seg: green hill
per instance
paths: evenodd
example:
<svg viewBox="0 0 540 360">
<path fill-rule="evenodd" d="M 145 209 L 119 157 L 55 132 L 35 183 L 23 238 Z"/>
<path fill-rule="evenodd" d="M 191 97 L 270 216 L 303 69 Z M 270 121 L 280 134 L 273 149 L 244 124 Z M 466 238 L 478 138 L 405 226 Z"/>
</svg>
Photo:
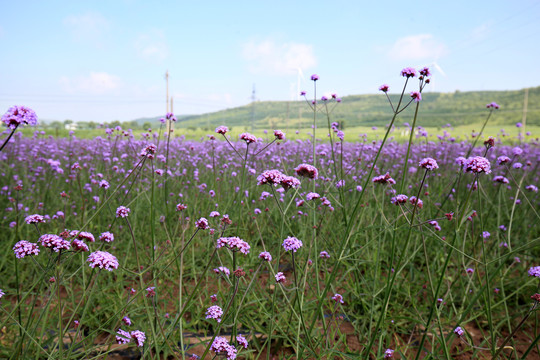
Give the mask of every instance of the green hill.
<svg viewBox="0 0 540 360">
<path fill-rule="evenodd" d="M 449 123 L 456 126 L 479 122 L 485 119 L 487 112 L 485 104 L 497 101 L 501 108 L 492 119 L 491 124 L 512 125 L 522 120 L 525 90 L 514 91 L 478 91 L 446 93 L 430 92 L 423 93 L 419 119 L 424 126 L 436 127 L 443 126 Z M 313 114 L 308 104 L 304 101 L 262 101 L 248 105 L 200 115 L 179 116 L 178 125 L 187 128 L 200 128 L 209 131 L 220 125 L 250 130 L 253 118 L 253 129 L 269 129 L 283 127 L 288 123 L 288 127 L 306 128 L 312 125 Z M 331 116 L 331 121 L 338 121 L 344 123 L 345 127 L 362 126 L 385 126 L 393 114 L 385 96 L 382 94 L 344 96 L 341 103 L 336 105 Z M 527 125 L 540 125 L 540 87 L 529 88 L 528 99 Z M 414 106 L 410 106 L 400 115 L 398 123 L 411 122 L 414 112 Z M 147 123 L 154 124 L 159 121 L 159 117 L 134 120 L 140 124 Z M 399 97 L 397 93 L 389 95 L 395 105 Z M 331 103 L 330 108 L 335 107 Z"/>
</svg>

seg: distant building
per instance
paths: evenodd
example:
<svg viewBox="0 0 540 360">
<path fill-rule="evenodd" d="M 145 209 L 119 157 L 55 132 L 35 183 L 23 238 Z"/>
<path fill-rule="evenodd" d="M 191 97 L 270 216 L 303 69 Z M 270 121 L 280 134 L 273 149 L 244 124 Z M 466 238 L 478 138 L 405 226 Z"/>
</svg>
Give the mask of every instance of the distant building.
<svg viewBox="0 0 540 360">
<path fill-rule="evenodd" d="M 75 122 L 69 124 L 65 124 L 65 129 L 70 131 L 74 131 L 77 130 L 78 126 L 79 125 Z"/>
</svg>

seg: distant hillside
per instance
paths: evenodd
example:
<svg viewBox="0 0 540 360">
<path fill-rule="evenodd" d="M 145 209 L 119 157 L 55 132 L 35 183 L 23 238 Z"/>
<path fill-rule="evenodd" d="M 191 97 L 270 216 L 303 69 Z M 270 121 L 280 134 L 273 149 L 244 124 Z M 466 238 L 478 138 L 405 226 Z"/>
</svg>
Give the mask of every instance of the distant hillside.
<svg viewBox="0 0 540 360">
<path fill-rule="evenodd" d="M 419 115 L 419 124 L 425 126 L 443 126 L 449 123 L 455 126 L 479 122 L 485 119 L 487 112 L 485 105 L 494 101 L 502 107 L 492 119 L 492 124 L 513 124 L 522 121 L 525 90 L 513 91 L 479 91 L 446 93 L 424 92 Z M 284 127 L 288 121 L 289 127 L 304 128 L 311 126 L 313 119 L 313 113 L 305 101 L 263 101 L 248 105 L 200 115 L 180 116 L 179 125 L 186 128 L 200 128 L 211 130 L 220 125 L 250 130 L 253 111 L 255 129 L 268 129 Z M 392 112 L 385 96 L 382 94 L 345 96 L 332 112 L 331 120 L 343 122 L 345 127 L 360 126 L 383 126 L 391 119 Z M 540 87 L 529 88 L 528 99 L 527 125 L 540 125 Z M 411 122 L 414 112 L 414 106 L 410 106 L 399 116 L 399 123 Z M 156 118 L 143 118 L 135 120 L 139 124 L 149 123 L 153 125 L 160 120 Z M 396 105 L 399 94 L 391 94 L 390 97 Z M 325 119 L 320 115 L 321 126 Z"/>
</svg>

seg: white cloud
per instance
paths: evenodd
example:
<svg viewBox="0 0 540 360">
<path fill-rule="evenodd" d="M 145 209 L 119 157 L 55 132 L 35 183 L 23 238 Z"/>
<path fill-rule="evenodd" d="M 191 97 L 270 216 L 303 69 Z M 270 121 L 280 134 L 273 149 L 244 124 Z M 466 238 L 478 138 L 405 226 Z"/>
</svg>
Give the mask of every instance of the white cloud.
<svg viewBox="0 0 540 360">
<path fill-rule="evenodd" d="M 82 15 L 70 15 L 63 19 L 63 23 L 68 29 L 71 35 L 76 41 L 91 42 L 98 46 L 101 46 L 104 39 L 104 35 L 108 30 L 110 25 L 108 20 L 102 15 L 96 12 L 90 12 Z"/>
<path fill-rule="evenodd" d="M 144 34 L 141 34 L 135 41 L 134 46 L 138 56 L 148 61 L 155 62 L 160 62 L 166 59 L 169 55 L 169 49 L 167 43 L 166 38 L 163 31 L 154 29 Z"/>
<path fill-rule="evenodd" d="M 264 73 L 278 75 L 290 75 L 297 74 L 298 68 L 306 70 L 313 67 L 318 63 L 313 53 L 313 46 L 307 44 L 291 43 L 277 44 L 271 40 L 265 40 L 261 42 L 251 41 L 244 45 L 243 52 L 243 56 L 249 63 L 249 70 L 254 73 Z"/>
<path fill-rule="evenodd" d="M 69 78 L 71 77 L 62 76 L 59 81 L 61 86 L 63 87 L 66 92 L 73 93 L 96 94 L 105 94 L 113 92 L 122 86 L 120 77 L 103 72 L 92 72 L 88 75 Z"/>
<path fill-rule="evenodd" d="M 395 60 L 427 60 L 431 61 L 445 55 L 448 51 L 445 44 L 436 40 L 432 34 L 420 34 L 418 35 L 412 35 L 398 39 L 393 45 L 389 51 L 389 55 Z"/>
</svg>

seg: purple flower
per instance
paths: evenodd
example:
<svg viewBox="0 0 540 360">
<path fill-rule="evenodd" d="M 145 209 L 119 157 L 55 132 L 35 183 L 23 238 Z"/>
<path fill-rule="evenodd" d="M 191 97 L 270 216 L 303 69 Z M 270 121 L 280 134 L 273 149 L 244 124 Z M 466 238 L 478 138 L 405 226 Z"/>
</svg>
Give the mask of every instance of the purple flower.
<svg viewBox="0 0 540 360">
<path fill-rule="evenodd" d="M 396 183 L 394 179 L 390 177 L 389 173 L 387 172 L 386 174 L 377 176 L 372 179 L 372 183 L 389 184 L 393 185 L 396 184 Z"/>
<path fill-rule="evenodd" d="M 215 131 L 216 133 L 224 135 L 229 131 L 228 127 L 222 125 L 222 126 L 217 127 Z"/>
<path fill-rule="evenodd" d="M 343 298 L 341 294 L 336 293 L 332 298 L 332 300 L 333 300 L 337 303 L 338 303 L 344 304 Z"/>
<path fill-rule="evenodd" d="M 540 278 L 540 266 L 535 266 L 537 267 L 531 267 L 528 271 L 529 276 L 533 276 L 538 277 Z"/>
<path fill-rule="evenodd" d="M 313 192 L 309 192 L 306 196 L 306 198 L 308 201 L 316 199 L 319 199 L 320 197 L 321 196 L 317 193 Z"/>
<path fill-rule="evenodd" d="M 422 99 L 421 93 L 417 91 L 412 91 L 410 94 L 410 95 L 413 99 L 417 103 L 421 101 Z"/>
<path fill-rule="evenodd" d="M 508 156 L 502 155 L 497 158 L 497 164 L 500 165 L 510 162 L 511 160 Z"/>
<path fill-rule="evenodd" d="M 212 270 L 218 275 L 221 274 L 225 274 L 223 275 L 228 276 L 230 275 L 230 271 L 227 267 L 221 266 Z"/>
<path fill-rule="evenodd" d="M 472 172 L 478 174 L 483 173 L 487 174 L 491 173 L 490 164 L 489 160 L 488 160 L 484 157 L 479 156 L 475 156 L 473 157 L 469 157 L 466 161 L 464 165 L 464 171 L 467 172 Z"/>
<path fill-rule="evenodd" d="M 114 235 L 110 232 L 104 232 L 103 234 L 102 232 L 99 238 L 100 241 L 109 242 L 115 241 L 114 240 Z"/>
<path fill-rule="evenodd" d="M 20 259 L 20 258 L 24 258 L 26 256 L 38 255 L 40 251 L 38 245 L 25 240 L 21 240 L 14 245 L 13 249 L 16 257 Z"/>
<path fill-rule="evenodd" d="M 15 105 L 8 109 L 8 110 L 1 118 L 8 128 L 13 129 L 17 128 L 20 124 L 27 124 L 32 126 L 37 125 L 38 120 L 35 112 L 31 109 L 27 107 L 23 106 L 19 106 Z"/>
<path fill-rule="evenodd" d="M 298 239 L 295 237 L 291 237 L 289 236 L 284 240 L 282 245 L 286 251 L 290 251 L 291 250 L 294 252 L 296 252 L 299 248 L 303 246 L 302 241 Z"/>
<path fill-rule="evenodd" d="M 420 75 L 427 77 L 431 76 L 431 73 L 428 67 L 425 67 L 420 70 L 419 71 Z"/>
<path fill-rule="evenodd" d="M 329 99 L 325 96 L 322 96 L 321 99 L 321 101 L 326 101 Z"/>
<path fill-rule="evenodd" d="M 138 347 L 143 347 L 146 339 L 145 333 L 139 330 L 135 330 L 130 333 L 131 337 L 131 338 L 135 339 L 136 342 Z"/>
<path fill-rule="evenodd" d="M 311 79 L 312 81 L 316 81 L 319 80 L 319 76 L 317 74 L 313 74 L 312 76 L 311 74 Z"/>
<path fill-rule="evenodd" d="M 305 96 L 306 95 L 306 91 L 301 91 L 300 94 L 300 96 Z"/>
<path fill-rule="evenodd" d="M 130 342 L 131 341 L 131 337 L 130 333 L 121 329 L 120 328 L 117 332 L 116 339 L 117 343 L 120 344 L 126 344 Z"/>
<path fill-rule="evenodd" d="M 227 360 L 232 360 L 236 359 L 237 353 L 237 351 L 235 347 L 229 344 L 227 340 L 223 337 L 221 337 L 217 336 L 214 340 L 210 348 L 210 350 L 216 353 L 216 355 L 225 355 Z"/>
<path fill-rule="evenodd" d="M 490 237 L 490 233 L 487 231 L 483 231 L 482 235 L 484 239 L 488 238 Z"/>
<path fill-rule="evenodd" d="M 320 258 L 330 258 L 330 256 L 328 252 L 326 251 L 321 251 L 319 255 Z"/>
<path fill-rule="evenodd" d="M 239 334 L 236 339 L 239 345 L 243 346 L 246 350 L 248 347 L 248 342 L 246 338 L 244 336 Z"/>
<path fill-rule="evenodd" d="M 391 198 L 391 203 L 396 205 L 403 204 L 407 203 L 408 198 L 409 197 L 403 194 L 400 194 L 396 196 Z"/>
<path fill-rule="evenodd" d="M 90 254 L 86 262 L 90 262 L 89 266 L 92 268 L 98 267 L 106 270 L 111 271 L 118 268 L 119 264 L 117 258 L 111 254 L 107 252 L 103 251 L 97 251 Z"/>
<path fill-rule="evenodd" d="M 219 306 L 215 305 L 213 305 L 208 308 L 206 312 L 206 319 L 215 319 L 218 323 L 221 322 L 221 316 L 223 316 L 223 311 Z"/>
<path fill-rule="evenodd" d="M 473 274 L 474 273 L 474 269 L 470 268 L 467 268 L 466 270 L 467 274 Z"/>
<path fill-rule="evenodd" d="M 133 325 L 132 324 L 132 322 L 130 318 L 126 316 L 125 315 L 122 319 L 122 322 L 127 326 Z"/>
<path fill-rule="evenodd" d="M 261 252 L 258 257 L 263 260 L 266 261 L 270 262 L 272 261 L 272 257 L 270 253 L 265 251 L 266 252 Z"/>
<path fill-rule="evenodd" d="M 25 222 L 28 224 L 31 224 L 44 223 L 45 221 L 43 216 L 38 214 L 33 214 L 35 215 L 30 215 L 25 218 Z"/>
<path fill-rule="evenodd" d="M 286 277 L 285 276 L 282 272 L 278 272 L 275 276 L 276 282 L 279 283 L 284 283 L 286 281 Z"/>
<path fill-rule="evenodd" d="M 389 91 L 389 86 L 386 84 L 384 84 L 379 87 L 379 91 L 385 92 L 385 93 Z"/>
<path fill-rule="evenodd" d="M 5 293 L 1 288 L 0 291 L 0 300 L 5 294 Z"/>
<path fill-rule="evenodd" d="M 90 250 L 89 249 L 88 247 L 84 242 L 84 241 L 78 239 L 74 239 L 71 244 L 71 248 L 72 247 L 74 251 L 86 252 Z"/>
<path fill-rule="evenodd" d="M 209 224 L 207 219 L 203 217 L 198 220 L 197 220 L 195 224 L 197 228 L 204 230 L 208 229 L 209 228 Z"/>
<path fill-rule="evenodd" d="M 130 209 L 124 206 L 119 206 L 116 211 L 116 215 L 117 219 L 119 217 L 125 218 L 129 215 L 130 211 Z"/>
<path fill-rule="evenodd" d="M 409 78 L 410 77 L 415 77 L 417 74 L 415 69 L 411 67 L 407 67 L 407 68 L 402 69 L 401 74 L 401 76 Z"/>
<path fill-rule="evenodd" d="M 495 102 L 493 102 L 488 104 L 487 103 L 486 108 L 491 109 L 498 109 L 501 107 Z"/>
<path fill-rule="evenodd" d="M 216 248 L 226 247 L 230 249 L 232 251 L 239 251 L 244 254 L 246 255 L 248 254 L 250 250 L 250 246 L 248 243 L 241 239 L 237 237 L 220 237 L 222 238 L 218 238 Z"/>
<path fill-rule="evenodd" d="M 298 176 L 306 177 L 312 179 L 317 179 L 318 177 L 318 169 L 313 166 L 309 164 L 300 164 L 294 169 L 296 172 Z"/>
<path fill-rule="evenodd" d="M 75 237 L 79 240 L 86 240 L 91 242 L 95 242 L 95 239 L 92 233 L 81 231 L 76 230 L 72 230 L 69 234 L 70 237 Z"/>
<path fill-rule="evenodd" d="M 285 138 L 285 133 L 283 131 L 279 130 L 274 130 L 274 136 L 275 136 L 277 140 L 284 140 Z"/>
<path fill-rule="evenodd" d="M 439 167 L 435 159 L 429 158 L 425 158 L 420 161 L 419 166 L 431 171 L 439 168 Z"/>
<path fill-rule="evenodd" d="M 147 293 L 146 294 L 145 296 L 149 298 L 152 297 L 154 297 L 156 294 L 155 289 L 157 289 L 153 286 L 151 287 L 149 287 L 145 289 Z"/>
<path fill-rule="evenodd" d="M 243 133 L 239 135 L 240 140 L 244 140 L 247 144 L 255 143 L 257 142 L 257 138 L 253 135 L 249 133 Z"/>
<path fill-rule="evenodd" d="M 384 359 L 388 359 L 393 358 L 394 352 L 394 350 L 390 349 L 386 349 L 384 355 Z"/>
<path fill-rule="evenodd" d="M 454 329 L 454 333 L 459 337 L 463 336 L 464 334 L 464 330 L 459 326 Z"/>
<path fill-rule="evenodd" d="M 49 248 L 56 252 L 60 252 L 62 250 L 69 250 L 70 246 L 70 242 L 57 235 L 53 234 L 45 234 L 40 237 L 38 241 L 40 242 L 42 246 Z"/>
</svg>

